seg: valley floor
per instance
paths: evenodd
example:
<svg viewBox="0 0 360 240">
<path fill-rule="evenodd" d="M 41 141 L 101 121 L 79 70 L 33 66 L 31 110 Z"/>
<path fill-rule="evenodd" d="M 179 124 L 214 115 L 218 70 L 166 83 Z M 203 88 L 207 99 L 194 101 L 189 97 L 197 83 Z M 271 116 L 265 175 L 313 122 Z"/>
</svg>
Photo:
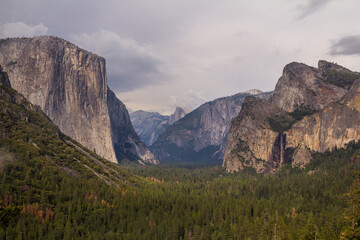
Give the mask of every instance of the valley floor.
<svg viewBox="0 0 360 240">
<path fill-rule="evenodd" d="M 355 178 L 354 172 L 360 168 L 360 161 L 357 157 L 359 144 L 350 144 L 347 149 L 342 149 L 329 153 L 315 155 L 311 164 L 305 170 L 295 169 L 285 165 L 278 174 L 268 175 L 261 175 L 249 170 L 236 174 L 226 174 L 221 167 L 191 167 L 141 166 L 125 165 L 121 167 L 130 172 L 127 176 L 134 176 L 129 184 L 116 187 L 109 186 L 99 179 L 79 176 L 73 177 L 52 167 L 46 168 L 35 160 L 25 163 L 19 160 L 8 161 L 1 166 L 0 179 L 1 214 L 0 239 L 339 239 L 340 235 L 349 225 L 343 216 L 349 215 L 349 207 L 346 193 L 350 191 Z"/>
</svg>

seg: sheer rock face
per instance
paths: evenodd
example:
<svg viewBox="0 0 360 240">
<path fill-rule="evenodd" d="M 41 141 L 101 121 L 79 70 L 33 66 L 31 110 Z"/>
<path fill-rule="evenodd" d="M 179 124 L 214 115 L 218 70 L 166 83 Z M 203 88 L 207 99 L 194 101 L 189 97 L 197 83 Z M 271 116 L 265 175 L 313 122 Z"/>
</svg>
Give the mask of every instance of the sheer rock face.
<svg viewBox="0 0 360 240">
<path fill-rule="evenodd" d="M 139 136 L 142 141 L 149 146 L 151 146 L 157 139 L 160 134 L 164 132 L 167 127 L 169 126 L 168 121 L 170 117 L 162 115 L 156 112 L 148 112 L 140 110 L 130 114 L 130 117 L 135 130 Z"/>
<path fill-rule="evenodd" d="M 349 89 L 353 82 L 359 75 L 338 65 L 326 62 L 327 61 L 319 61 L 319 69 L 313 68 L 301 63 L 291 63 L 284 67 L 282 78 L 281 77 L 276 85 L 274 92 L 270 99 L 271 103 L 280 107 L 289 112 L 296 110 L 300 106 L 315 110 L 320 110 L 330 103 L 339 100 L 346 92 Z"/>
<path fill-rule="evenodd" d="M 285 111 L 278 107 L 271 104 L 266 99 L 259 99 L 252 97 L 247 97 L 244 102 L 241 110 L 238 116 L 232 120 L 228 141 L 226 147 L 223 165 L 229 173 L 241 170 L 245 167 L 252 167 L 258 172 L 266 172 L 266 160 L 271 160 L 275 144 L 269 144 L 274 142 L 279 135 L 276 131 L 272 130 L 268 121 L 268 117 L 276 116 L 280 118 L 290 118 Z M 280 158 L 278 163 L 274 162 L 275 164 L 280 165 Z"/>
<path fill-rule="evenodd" d="M 127 126 L 130 122 L 116 123 L 110 119 L 116 119 L 116 115 L 127 114 L 127 112 L 122 113 L 109 111 L 108 102 L 108 91 L 105 64 L 105 59 L 82 49 L 62 39 L 48 36 L 33 38 L 23 38 L 0 40 L 0 63 L 8 74 L 11 82 L 11 86 L 27 98 L 30 102 L 39 106 L 59 128 L 63 132 L 79 142 L 91 150 L 95 149 L 98 154 L 111 161 L 116 162 L 121 160 L 116 157 L 114 145 L 119 138 L 115 129 L 123 124 Z M 119 110 L 126 111 L 125 106 L 120 106 Z M 135 133 L 134 137 L 138 137 L 134 131 L 130 135 Z M 118 100 L 118 104 L 122 103 Z"/>
<path fill-rule="evenodd" d="M 293 125 L 291 129 L 286 132 L 288 141 L 286 147 L 297 149 L 301 149 L 298 156 L 296 151 L 294 158 L 298 160 L 293 164 L 300 164 L 305 161 L 310 161 L 300 155 L 304 153 L 305 149 L 309 152 L 324 152 L 327 150 L 332 150 L 336 147 L 337 148 L 345 147 L 348 142 L 360 140 L 360 78 L 354 84 L 347 94 L 340 100 L 330 104 L 322 110 L 310 116 L 306 117 Z"/>
<path fill-rule="evenodd" d="M 112 139 L 115 149 L 116 157 L 119 159 L 127 158 L 131 160 L 137 160 L 142 162 L 154 164 L 158 164 L 158 161 L 150 151 L 146 145 L 142 142 L 136 133 L 131 123 L 130 117 L 127 110 L 125 106 L 108 87 L 107 101 L 107 105 L 110 113 L 110 121 L 111 125 Z"/>
<path fill-rule="evenodd" d="M 246 96 L 251 95 L 248 93 L 240 93 L 233 96 L 218 99 L 204 104 L 170 126 L 166 130 L 151 147 L 152 150 L 157 158 L 166 161 L 189 162 L 198 162 L 202 161 L 204 163 L 221 161 L 224 155 L 225 145 L 230 127 L 231 119 L 237 115 L 241 109 L 241 105 Z M 269 92 L 256 95 L 265 98 L 269 96 Z"/>
<path fill-rule="evenodd" d="M 284 74 L 280 79 L 269 102 L 251 99 L 246 99 L 238 116 L 232 123 L 229 140 L 227 144 L 223 166 L 230 172 L 238 171 L 246 167 L 252 167 L 258 172 L 275 172 L 284 164 L 291 162 L 293 166 L 304 167 L 311 159 L 311 152 L 323 152 L 344 146 L 351 141 L 360 141 L 360 85 L 359 74 L 351 71 L 340 66 L 323 61 L 319 61 L 319 69 L 311 68 L 303 64 L 292 63 L 285 67 Z M 312 114 L 299 119 L 296 113 L 300 108 L 314 110 Z M 277 127 L 278 124 L 285 126 L 285 128 Z"/>
<path fill-rule="evenodd" d="M 169 126 L 170 125 L 173 125 L 174 123 L 182 118 L 187 114 L 192 111 L 190 110 L 192 109 L 189 109 L 185 107 L 176 107 L 176 108 L 175 112 L 171 115 L 168 121 Z"/>
<path fill-rule="evenodd" d="M 132 123 L 135 129 L 141 140 L 149 146 L 150 146 L 157 140 L 158 136 L 164 132 L 166 128 L 173 124 L 177 121 L 182 118 L 192 110 L 184 107 L 176 107 L 175 111 L 172 115 L 168 116 L 162 115 L 156 112 L 147 112 L 142 110 L 131 113 L 130 116 Z"/>
</svg>

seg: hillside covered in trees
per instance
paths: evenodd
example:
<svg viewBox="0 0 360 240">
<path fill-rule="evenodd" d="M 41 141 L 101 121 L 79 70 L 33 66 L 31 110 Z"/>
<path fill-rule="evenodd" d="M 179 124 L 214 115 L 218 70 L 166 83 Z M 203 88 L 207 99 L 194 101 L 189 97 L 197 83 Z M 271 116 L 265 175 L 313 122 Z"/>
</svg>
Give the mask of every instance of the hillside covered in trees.
<svg viewBox="0 0 360 240">
<path fill-rule="evenodd" d="M 258 174 L 249 168 L 237 174 L 228 174 L 220 167 L 184 168 L 169 166 L 116 165 L 103 159 L 63 134 L 58 129 L 39 109 L 28 102 L 25 98 L 9 87 L 6 74 L 2 73 L 0 92 L 0 239 L 316 239 L 339 239 L 340 235 L 351 238 L 356 236 L 359 219 L 358 208 L 358 188 L 354 172 L 359 169 L 359 143 L 350 142 L 345 149 L 340 149 L 313 156 L 313 161 L 303 170 L 285 164 L 277 174 L 267 175 Z"/>
</svg>

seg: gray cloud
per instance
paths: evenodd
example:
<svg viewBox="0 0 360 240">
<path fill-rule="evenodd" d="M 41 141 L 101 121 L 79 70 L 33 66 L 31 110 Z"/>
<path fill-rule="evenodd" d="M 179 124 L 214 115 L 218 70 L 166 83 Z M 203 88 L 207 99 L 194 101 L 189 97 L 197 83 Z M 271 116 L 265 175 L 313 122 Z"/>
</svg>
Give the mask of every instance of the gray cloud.
<svg viewBox="0 0 360 240">
<path fill-rule="evenodd" d="M 153 53 L 150 46 L 140 44 L 133 39 L 119 36 L 118 34 L 111 31 L 103 30 L 89 34 L 84 33 L 76 35 L 72 34 L 70 38 L 77 44 L 106 58 L 107 64 L 108 83 L 111 88 L 117 92 L 129 91 L 138 88 L 145 87 L 149 85 L 159 83 L 165 81 L 165 74 L 161 73 L 160 70 L 162 63 L 161 59 Z"/>
<path fill-rule="evenodd" d="M 335 43 L 330 47 L 330 54 L 334 56 L 335 55 L 360 55 L 360 35 L 356 35 L 352 36 L 348 36 L 341 39 Z"/>
<path fill-rule="evenodd" d="M 6 23 L 1 25 L 0 28 L 0 38 L 22 37 L 32 37 L 47 34 L 48 30 L 48 28 L 41 23 L 33 26 L 27 24 L 23 22 L 9 22 L 11 23 Z"/>
<path fill-rule="evenodd" d="M 203 92 L 189 89 L 182 94 L 184 95 L 176 96 L 171 96 L 170 99 L 171 99 L 170 106 L 171 108 L 175 108 L 177 106 L 183 106 L 192 109 L 194 109 L 199 106 L 206 101 L 206 97 L 205 97 Z"/>
<path fill-rule="evenodd" d="M 334 1 L 332 0 L 309 0 L 304 4 L 299 5 L 297 9 L 299 12 L 299 19 L 303 19 L 312 14 L 324 8 L 329 2 Z"/>
<path fill-rule="evenodd" d="M 198 0 L 195 2 L 187 0 L 183 1 L 176 0 L 172 1 L 166 0 L 151 0 L 147 1 L 139 0 L 107 0 L 101 3 L 97 0 L 39 0 L 35 1 L 23 0 L 1 0 L 0 17 L 0 22 L 21 21 L 32 24 L 42 22 L 50 29 L 49 34 L 60 36 L 66 38 L 71 33 L 80 33 L 84 32 L 89 33 L 105 27 L 115 32 L 131 37 L 139 42 L 156 41 L 160 41 L 177 31 L 176 25 L 183 22 L 192 21 L 188 18 L 202 9 L 216 0 Z"/>
<path fill-rule="evenodd" d="M 360 21 L 359 9 L 360 0 L 281 0 L 271 1 L 229 0 L 225 1 L 211 0 L 108 0 L 101 2 L 94 0 L 35 0 L 1 0 L 0 15 L 0 25 L 6 23 L 21 23 L 2 29 L 2 36 L 10 36 L 48 34 L 61 37 L 106 58 L 109 85 L 126 104 L 134 110 L 142 109 L 151 111 L 172 112 L 173 105 L 182 105 L 195 106 L 210 100 L 254 88 L 265 90 L 273 89 L 284 65 L 292 61 L 304 62 L 311 65 L 316 65 L 318 59 L 326 59 L 359 71 L 357 55 L 342 55 L 356 52 L 354 46 L 344 41 L 334 44 L 329 53 L 329 39 L 339 39 L 348 33 L 358 33 L 358 27 L 355 23 Z"/>
</svg>

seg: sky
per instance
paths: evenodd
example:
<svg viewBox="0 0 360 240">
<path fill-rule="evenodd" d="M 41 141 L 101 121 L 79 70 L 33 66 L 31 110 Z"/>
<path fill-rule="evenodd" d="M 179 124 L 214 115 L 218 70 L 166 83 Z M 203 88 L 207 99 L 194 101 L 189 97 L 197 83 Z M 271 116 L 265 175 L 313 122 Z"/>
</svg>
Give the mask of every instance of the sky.
<svg viewBox="0 0 360 240">
<path fill-rule="evenodd" d="M 316 67 L 319 59 L 337 63 L 352 70 L 360 72 L 360 0 L 222 0 L 95 0 L 0 0 L 0 38 L 47 35 L 58 36 L 105 58 L 107 66 L 108 85 L 125 104 L 130 111 L 140 110 L 155 111 L 164 114 L 171 114 L 177 106 L 185 106 L 193 109 L 205 102 L 251 89 L 270 91 L 274 89 L 285 65 L 294 61 Z"/>
</svg>

